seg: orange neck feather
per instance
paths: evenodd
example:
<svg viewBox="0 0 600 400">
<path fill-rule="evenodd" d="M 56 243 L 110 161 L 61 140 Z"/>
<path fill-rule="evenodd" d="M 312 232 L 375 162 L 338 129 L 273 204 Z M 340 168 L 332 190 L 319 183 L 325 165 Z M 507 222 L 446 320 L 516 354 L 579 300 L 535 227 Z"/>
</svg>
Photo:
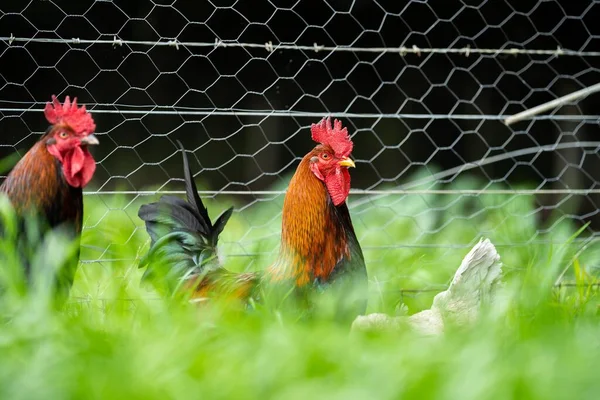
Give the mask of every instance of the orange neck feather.
<svg viewBox="0 0 600 400">
<path fill-rule="evenodd" d="M 284 202 L 282 218 L 282 233 L 280 253 L 277 260 L 270 270 L 273 280 L 295 278 L 297 286 L 302 286 L 318 278 L 323 281 L 327 281 L 335 266 L 344 256 L 351 257 L 347 242 L 347 235 L 342 225 L 336 220 L 334 206 L 330 199 L 325 185 L 310 171 L 310 158 L 314 154 L 310 153 L 303 158 L 290 182 Z"/>
</svg>

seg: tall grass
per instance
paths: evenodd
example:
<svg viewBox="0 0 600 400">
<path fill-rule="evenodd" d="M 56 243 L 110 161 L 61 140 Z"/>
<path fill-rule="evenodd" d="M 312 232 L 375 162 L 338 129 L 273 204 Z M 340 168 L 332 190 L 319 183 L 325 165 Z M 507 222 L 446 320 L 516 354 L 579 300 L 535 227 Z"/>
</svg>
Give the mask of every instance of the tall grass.
<svg viewBox="0 0 600 400">
<path fill-rule="evenodd" d="M 0 333 L 0 399 L 58 399 L 283 398 L 288 399 L 417 398 L 422 399 L 597 398 L 600 387 L 600 330 L 595 271 L 599 249 L 593 242 L 584 250 L 573 239 L 579 228 L 558 217 L 545 234 L 539 234 L 532 199 L 524 196 L 463 196 L 415 195 L 383 197 L 350 209 L 365 251 L 370 277 L 369 311 L 400 313 L 400 304 L 406 304 L 410 313 L 429 307 L 434 292 L 409 296 L 398 289 L 426 287 L 442 291 L 469 248 L 451 245 L 476 243 L 481 231 L 496 244 L 505 266 L 505 300 L 486 312 L 474 327 L 453 327 L 443 337 L 423 338 L 408 331 L 349 333 L 347 329 L 324 318 L 293 322 L 261 307 L 245 313 L 216 305 L 205 308 L 171 301 L 139 283 L 142 272 L 133 261 L 147 249 L 147 238 L 136 215 L 139 205 L 152 198 L 86 197 L 86 227 L 82 240 L 82 259 L 98 261 L 80 265 L 69 303 L 61 311 L 48 306 L 48 295 L 41 284 L 26 292 L 22 287 L 4 292 L 0 303 L 3 318 Z M 281 198 L 254 204 L 235 214 L 222 235 L 223 253 L 257 253 L 252 257 L 229 257 L 224 260 L 229 268 L 236 270 L 265 268 L 274 257 L 280 225 Z M 37 262 L 40 266 L 59 261 L 66 244 L 59 238 L 50 238 Z M 0 248 L 6 253 L 3 277 L 17 271 L 9 237 L 0 241 Z M 206 202 L 212 217 L 233 203 L 225 197 Z M 563 271 L 565 279 L 579 286 L 554 288 L 555 280 Z M 455 188 L 469 187 L 470 181 L 458 181 Z M 397 248 L 397 243 L 407 243 L 412 246 Z M 418 246 L 436 243 L 439 247 Z"/>
</svg>

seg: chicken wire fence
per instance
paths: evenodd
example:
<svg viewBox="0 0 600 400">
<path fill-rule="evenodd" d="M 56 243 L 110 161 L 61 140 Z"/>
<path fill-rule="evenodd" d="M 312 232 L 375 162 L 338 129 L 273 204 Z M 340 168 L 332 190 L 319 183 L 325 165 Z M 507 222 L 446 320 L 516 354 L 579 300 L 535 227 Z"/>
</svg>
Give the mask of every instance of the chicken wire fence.
<svg viewBox="0 0 600 400">
<path fill-rule="evenodd" d="M 175 139 L 193 152 L 192 165 L 202 196 L 226 207 L 235 202 L 237 212 L 243 212 L 246 232 L 234 242 L 223 243 L 230 256 L 254 257 L 258 251 L 273 256 L 277 246 L 256 246 L 264 239 L 279 237 L 278 212 L 259 212 L 266 202 L 280 205 L 286 185 L 300 158 L 312 147 L 308 127 L 326 115 L 341 119 L 355 142 L 350 205 L 355 225 L 371 267 L 395 252 L 411 252 L 417 256 L 435 248 L 464 255 L 479 238 L 510 229 L 509 221 L 535 221 L 536 230 L 525 235 L 499 236 L 493 242 L 499 247 L 522 247 L 555 240 L 547 235 L 559 222 L 570 221 L 576 227 L 591 221 L 580 240 L 587 242 L 597 237 L 600 169 L 598 115 L 589 98 L 508 127 L 502 122 L 507 116 L 599 82 L 600 2 L 449 0 L 444 2 L 364 0 L 312 1 L 228 0 L 203 2 L 131 0 L 124 2 L 80 0 L 76 2 L 13 0 L 0 3 L 0 155 L 25 152 L 46 128 L 41 111 L 51 94 L 75 96 L 93 112 L 101 145 L 93 151 L 99 167 L 86 193 L 87 200 L 95 199 L 103 213 L 92 220 L 86 218 L 85 231 L 106 229 L 111 216 L 120 216 L 135 232 L 144 228 L 136 213 L 140 203 L 156 199 L 159 192 L 182 193 L 180 157 Z M 126 246 L 130 239 L 88 252 L 84 263 L 111 263 L 112 247 Z M 506 209 L 501 217 L 479 224 L 483 211 Z M 128 201 L 112 203 L 113 194 L 124 195 Z"/>
</svg>

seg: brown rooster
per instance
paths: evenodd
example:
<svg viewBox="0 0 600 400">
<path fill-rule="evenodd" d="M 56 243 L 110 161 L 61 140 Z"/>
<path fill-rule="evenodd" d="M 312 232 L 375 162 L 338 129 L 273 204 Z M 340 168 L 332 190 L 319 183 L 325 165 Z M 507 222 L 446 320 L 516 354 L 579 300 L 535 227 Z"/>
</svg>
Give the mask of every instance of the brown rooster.
<svg viewBox="0 0 600 400">
<path fill-rule="evenodd" d="M 91 115 L 86 111 L 85 106 L 78 108 L 76 98 L 71 102 L 68 95 L 62 105 L 56 97 L 52 95 L 52 102 L 46 104 L 44 111 L 46 118 L 51 125 L 45 133 L 13 168 L 0 187 L 0 191 L 8 197 L 18 217 L 37 217 L 46 229 L 61 229 L 77 241 L 82 230 L 83 212 L 82 188 L 92 179 L 96 166 L 87 146 L 99 144 L 93 133 L 96 127 Z M 76 259 L 57 276 L 58 288 L 63 294 L 67 294 L 72 284 L 79 256 L 77 249 Z M 26 275 L 29 275 L 29 262 L 25 259 Z M 28 232 L 22 231 L 21 236 L 26 236 Z"/>
<path fill-rule="evenodd" d="M 217 241 L 234 208 L 229 208 L 212 224 L 206 209 L 198 195 L 183 146 L 179 143 L 182 151 L 186 186 L 187 202 L 175 196 L 164 196 L 157 202 L 141 206 L 138 215 L 145 223 L 147 231 L 151 238 L 151 248 L 139 266 L 149 265 L 145 275 L 158 274 L 169 283 L 171 290 L 192 289 L 192 298 L 205 298 L 213 296 L 238 298 L 245 301 L 261 297 L 258 288 L 287 282 L 299 293 L 336 292 L 336 313 L 344 320 L 365 312 L 366 300 L 367 274 L 363 255 L 353 227 L 346 202 L 350 187 L 349 167 L 354 167 L 354 162 L 349 158 L 353 145 L 346 130 L 337 119 L 332 127 L 329 118 L 311 126 L 312 139 L 319 144 L 303 158 L 291 180 L 285 197 L 282 216 L 282 231 L 280 251 L 275 263 L 262 273 L 234 273 L 223 268 L 217 260 Z"/>
</svg>

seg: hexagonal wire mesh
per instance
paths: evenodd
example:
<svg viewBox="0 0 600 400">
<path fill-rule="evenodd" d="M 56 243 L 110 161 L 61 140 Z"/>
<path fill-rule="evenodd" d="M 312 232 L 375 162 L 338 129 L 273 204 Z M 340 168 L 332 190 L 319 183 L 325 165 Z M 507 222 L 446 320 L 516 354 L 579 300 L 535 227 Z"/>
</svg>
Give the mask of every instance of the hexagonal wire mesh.
<svg viewBox="0 0 600 400">
<path fill-rule="evenodd" d="M 45 128 L 40 111 L 51 94 L 77 96 L 94 114 L 103 145 L 95 152 L 99 167 L 87 195 L 104 201 L 106 213 L 85 229 L 100 229 L 105 216 L 123 211 L 134 227 L 141 227 L 133 202 L 111 207 L 106 195 L 121 193 L 137 197 L 156 194 L 146 188 L 181 191 L 181 173 L 175 138 L 194 151 L 196 178 L 205 188 L 202 197 L 234 196 L 239 211 L 280 198 L 290 174 L 311 145 L 306 127 L 328 114 L 341 119 L 349 127 L 356 145 L 353 155 L 357 162 L 350 204 L 357 228 L 373 261 L 394 250 L 420 251 L 429 248 L 463 249 L 498 226 L 477 226 L 476 219 L 482 208 L 504 206 L 525 195 L 533 199 L 533 209 L 513 209 L 513 216 L 546 218 L 550 211 L 575 222 L 592 221 L 587 239 L 595 237 L 598 220 L 598 118 L 585 100 L 508 128 L 501 122 L 506 116 L 600 81 L 598 58 L 600 4 L 596 2 L 472 1 L 449 0 L 433 5 L 423 1 L 397 2 L 378 0 L 330 1 L 233 0 L 197 2 L 134 0 L 122 2 L 82 0 L 75 2 L 25 2 L 4 0 L 0 6 L 0 121 L 2 156 L 27 149 Z M 276 216 L 269 214 L 250 219 L 247 233 L 227 249 L 238 255 L 251 256 L 256 243 L 280 232 L 263 230 Z M 469 240 L 438 241 L 440 232 L 453 228 L 452 220 L 466 220 Z M 385 242 L 367 240 L 372 232 L 387 232 L 392 221 L 408 221 L 408 234 L 397 236 L 397 227 L 390 228 Z M 518 243 L 495 243 L 499 246 L 527 245 L 547 240 L 538 235 L 553 228 L 541 224 L 536 233 Z M 484 201 L 491 194 L 506 194 L 500 205 Z M 99 255 L 83 262 L 107 261 L 108 249 L 100 249 Z M 463 211 L 454 210 L 456 204 L 467 199 L 473 203 Z M 383 218 L 370 219 L 370 209 L 381 207 Z M 272 255 L 274 247 L 262 250 Z"/>
</svg>

